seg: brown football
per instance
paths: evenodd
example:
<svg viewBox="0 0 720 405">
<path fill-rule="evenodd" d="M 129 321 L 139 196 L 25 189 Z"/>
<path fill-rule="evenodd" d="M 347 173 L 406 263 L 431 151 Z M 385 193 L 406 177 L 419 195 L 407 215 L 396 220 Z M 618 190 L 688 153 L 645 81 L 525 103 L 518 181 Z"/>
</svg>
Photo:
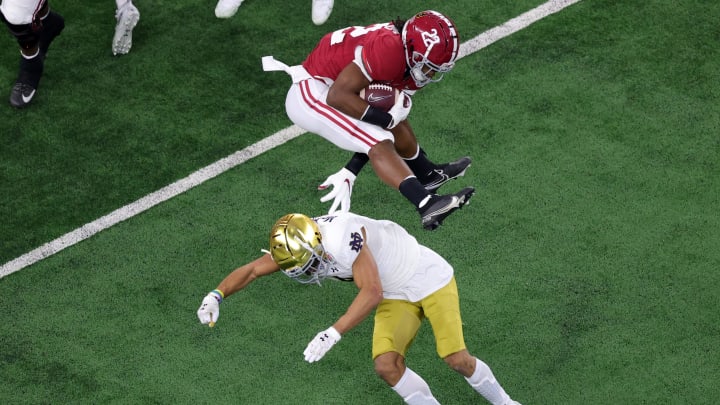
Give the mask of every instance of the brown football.
<svg viewBox="0 0 720 405">
<path fill-rule="evenodd" d="M 385 84 L 373 82 L 364 89 L 361 90 L 359 94 L 368 104 L 375 108 L 381 109 L 381 110 L 386 112 L 390 110 L 395 103 L 396 99 L 400 94 L 399 90 Z"/>
</svg>

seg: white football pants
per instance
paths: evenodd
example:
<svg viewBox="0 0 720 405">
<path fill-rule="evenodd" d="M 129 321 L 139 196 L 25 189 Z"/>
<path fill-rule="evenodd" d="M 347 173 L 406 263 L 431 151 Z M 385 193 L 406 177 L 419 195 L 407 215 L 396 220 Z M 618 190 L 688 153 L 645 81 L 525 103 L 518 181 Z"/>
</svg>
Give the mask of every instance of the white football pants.
<svg viewBox="0 0 720 405">
<path fill-rule="evenodd" d="M 43 3 L 43 0 L 2 0 L 2 4 L 0 4 L 0 9 L 8 22 L 14 25 L 23 25 L 32 23 L 35 17 Z"/>
<path fill-rule="evenodd" d="M 324 81 L 314 78 L 309 78 L 293 83 L 288 92 L 285 105 L 288 116 L 295 124 L 309 132 L 317 134 L 344 150 L 363 153 L 367 154 L 371 147 L 384 140 L 394 141 L 392 133 L 380 127 L 351 117 L 327 105 L 326 100 L 329 87 Z"/>
</svg>

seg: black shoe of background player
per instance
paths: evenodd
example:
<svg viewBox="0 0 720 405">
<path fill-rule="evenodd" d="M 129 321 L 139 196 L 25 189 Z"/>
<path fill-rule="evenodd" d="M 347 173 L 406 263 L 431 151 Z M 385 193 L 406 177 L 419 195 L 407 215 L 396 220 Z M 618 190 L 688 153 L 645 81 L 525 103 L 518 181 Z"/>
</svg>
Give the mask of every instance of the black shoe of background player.
<svg viewBox="0 0 720 405">
<path fill-rule="evenodd" d="M 55 38 L 60 35 L 65 26 L 63 17 L 55 12 L 50 11 L 47 17 L 42 20 L 42 31 L 40 32 L 39 49 L 38 55 L 29 59 L 22 57 L 20 64 L 18 79 L 16 81 L 11 91 L 10 99 L 10 103 L 13 107 L 22 108 L 28 105 L 34 99 L 44 67 L 44 61 L 50 45 Z"/>
<path fill-rule="evenodd" d="M 427 230 L 434 230 L 438 228 L 448 216 L 468 203 L 476 190 L 472 187 L 466 187 L 457 193 L 446 195 L 431 195 L 430 199 L 425 205 L 417 209 L 420 214 L 423 228 Z"/>
<path fill-rule="evenodd" d="M 32 100 L 36 92 L 35 88 L 28 84 L 19 82 L 16 82 L 13 87 L 11 93 L 10 100 L 10 104 L 14 107 L 18 108 L 22 108 L 28 105 Z"/>
<path fill-rule="evenodd" d="M 471 159 L 468 157 L 464 157 L 456 161 L 441 165 L 439 169 L 434 170 L 428 174 L 428 178 L 422 181 L 423 185 L 429 192 L 434 193 L 443 185 L 449 181 L 465 175 L 466 170 L 471 164 Z"/>
<path fill-rule="evenodd" d="M 42 55 L 39 54 L 32 58 L 28 59 L 21 56 L 19 75 L 11 91 L 10 99 L 10 103 L 13 107 L 22 108 L 28 105 L 34 98 L 43 71 L 44 61 Z"/>
</svg>

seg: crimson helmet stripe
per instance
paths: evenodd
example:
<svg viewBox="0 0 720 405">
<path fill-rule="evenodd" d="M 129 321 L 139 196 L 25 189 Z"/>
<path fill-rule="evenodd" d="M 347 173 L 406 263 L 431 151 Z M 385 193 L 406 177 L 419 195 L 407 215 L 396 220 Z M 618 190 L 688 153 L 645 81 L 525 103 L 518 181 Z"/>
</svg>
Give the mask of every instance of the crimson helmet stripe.
<svg viewBox="0 0 720 405">
<path fill-rule="evenodd" d="M 452 47 L 450 62 L 454 62 L 456 58 L 459 51 L 459 37 L 457 33 L 456 28 L 453 22 L 449 18 L 438 12 L 434 11 L 429 11 L 442 20 L 447 26 L 449 32 L 447 36 L 446 35 L 446 40 L 451 42 L 450 46 Z"/>
<path fill-rule="evenodd" d="M 351 120 L 346 116 L 335 109 L 324 103 L 312 94 L 308 81 L 302 81 L 300 85 L 301 94 L 307 106 L 332 122 L 339 127 L 349 135 L 357 139 L 371 147 L 380 142 L 370 134 L 360 128 Z"/>
</svg>

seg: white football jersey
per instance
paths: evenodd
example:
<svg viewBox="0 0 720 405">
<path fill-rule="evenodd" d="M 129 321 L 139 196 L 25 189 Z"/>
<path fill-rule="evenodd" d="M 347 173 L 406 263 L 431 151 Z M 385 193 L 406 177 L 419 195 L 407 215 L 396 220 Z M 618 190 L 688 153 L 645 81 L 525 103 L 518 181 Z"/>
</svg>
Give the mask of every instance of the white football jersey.
<svg viewBox="0 0 720 405">
<path fill-rule="evenodd" d="M 377 220 L 351 213 L 336 213 L 314 218 L 322 235 L 322 242 L 326 252 L 335 263 L 327 275 L 343 280 L 352 280 L 352 266 L 362 248 L 367 245 L 372 253 L 378 268 L 385 298 L 406 300 L 416 302 L 447 284 L 453 276 L 453 269 L 445 260 L 432 250 L 419 244 L 416 239 L 398 224 L 387 220 Z M 366 237 L 363 237 L 362 229 L 365 230 Z"/>
</svg>

